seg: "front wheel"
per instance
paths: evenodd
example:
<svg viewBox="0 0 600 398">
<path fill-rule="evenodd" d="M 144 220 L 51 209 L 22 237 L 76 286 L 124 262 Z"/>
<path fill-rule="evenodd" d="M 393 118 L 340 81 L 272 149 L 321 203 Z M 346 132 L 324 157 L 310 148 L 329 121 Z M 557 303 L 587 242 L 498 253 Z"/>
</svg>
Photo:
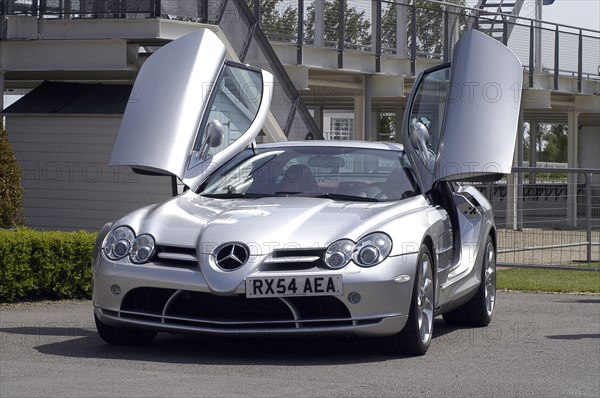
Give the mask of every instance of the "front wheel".
<svg viewBox="0 0 600 398">
<path fill-rule="evenodd" d="M 444 322 L 449 325 L 454 326 L 486 326 L 491 322 L 496 301 L 496 252 L 494 244 L 490 236 L 486 242 L 481 273 L 481 282 L 476 294 L 471 300 L 460 307 L 443 315 Z"/>
<path fill-rule="evenodd" d="M 425 245 L 421 245 L 417 260 L 417 266 L 415 275 L 415 279 L 407 323 L 402 331 L 389 337 L 388 336 L 391 353 L 417 356 L 425 354 L 429 348 L 433 333 L 434 311 L 434 297 L 433 266 L 432 257 L 429 248 Z"/>
<path fill-rule="evenodd" d="M 106 324 L 99 320 L 94 313 L 95 322 L 97 330 L 100 336 L 106 343 L 116 345 L 148 345 L 153 341 L 157 333 L 156 332 L 133 328 L 117 327 Z"/>
</svg>

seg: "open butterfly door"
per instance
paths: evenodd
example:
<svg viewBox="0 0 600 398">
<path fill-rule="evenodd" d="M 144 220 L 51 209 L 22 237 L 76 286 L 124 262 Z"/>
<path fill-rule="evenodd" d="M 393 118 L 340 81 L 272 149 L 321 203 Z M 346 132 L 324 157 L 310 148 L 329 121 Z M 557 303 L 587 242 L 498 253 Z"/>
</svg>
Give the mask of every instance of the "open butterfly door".
<svg viewBox="0 0 600 398">
<path fill-rule="evenodd" d="M 256 68 L 226 61 L 226 47 L 215 33 L 207 29 L 201 29 L 166 45 L 151 55 L 141 68 L 136 80 L 121 123 L 110 161 L 110 165 L 127 165 L 140 172 L 176 176 L 187 186 L 194 188 L 218 167 L 249 145 L 259 133 L 268 114 L 271 101 L 273 77 L 270 73 Z"/>
<path fill-rule="evenodd" d="M 404 146 L 418 176 L 423 193 L 429 191 L 438 180 L 471 181 L 491 181 L 511 172 L 519 117 L 522 83 L 522 69 L 519 60 L 511 50 L 496 40 L 476 30 L 472 30 L 465 33 L 454 48 L 452 63 L 427 70 L 419 76 L 413 88 L 403 126 L 403 138 Z"/>
</svg>

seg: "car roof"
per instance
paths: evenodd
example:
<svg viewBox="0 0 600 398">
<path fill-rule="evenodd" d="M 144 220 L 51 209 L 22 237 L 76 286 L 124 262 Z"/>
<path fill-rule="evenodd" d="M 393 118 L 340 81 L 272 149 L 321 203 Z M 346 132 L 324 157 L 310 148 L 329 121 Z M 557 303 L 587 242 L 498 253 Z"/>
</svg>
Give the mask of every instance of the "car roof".
<svg viewBox="0 0 600 398">
<path fill-rule="evenodd" d="M 403 145 L 398 143 L 388 142 L 351 141 L 323 140 L 310 140 L 306 141 L 285 141 L 265 144 L 261 144 L 257 147 L 266 149 L 270 148 L 293 147 L 327 147 L 350 148 L 377 149 L 378 150 L 403 151 Z"/>
</svg>

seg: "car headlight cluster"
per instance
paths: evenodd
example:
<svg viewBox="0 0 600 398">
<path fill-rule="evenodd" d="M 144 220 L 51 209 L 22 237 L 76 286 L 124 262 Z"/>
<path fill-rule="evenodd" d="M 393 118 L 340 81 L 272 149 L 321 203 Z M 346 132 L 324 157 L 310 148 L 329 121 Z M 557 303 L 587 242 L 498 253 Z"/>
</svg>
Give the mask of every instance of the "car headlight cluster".
<svg viewBox="0 0 600 398">
<path fill-rule="evenodd" d="M 362 267 L 371 267 L 380 263 L 390 254 L 392 247 L 392 242 L 390 237 L 386 233 L 377 232 L 365 236 L 356 243 L 350 240 L 346 239 L 339 240 L 333 243 L 327 248 L 324 259 L 326 266 L 332 269 L 340 269 L 346 266 L 352 259 L 358 265 Z"/>
<path fill-rule="evenodd" d="M 124 226 L 120 226 L 111 230 L 106 237 L 103 244 L 103 251 L 106 257 L 111 260 L 118 260 L 128 256 L 132 263 L 139 264 L 145 263 L 153 256 L 155 249 L 155 243 L 154 239 L 151 235 L 145 234 L 136 237 L 134 232 L 130 227 Z"/>
</svg>

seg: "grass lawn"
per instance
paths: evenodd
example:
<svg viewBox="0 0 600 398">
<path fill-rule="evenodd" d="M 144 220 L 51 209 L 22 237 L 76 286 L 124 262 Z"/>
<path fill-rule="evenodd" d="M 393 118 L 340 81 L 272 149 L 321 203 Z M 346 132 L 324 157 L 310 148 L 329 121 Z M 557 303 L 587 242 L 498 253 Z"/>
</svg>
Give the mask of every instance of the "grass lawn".
<svg viewBox="0 0 600 398">
<path fill-rule="evenodd" d="M 600 272 L 560 270 L 530 269 L 526 268 L 514 268 L 510 269 L 501 269 L 497 271 L 497 289 L 503 289 L 525 291 L 557 292 L 566 293 L 591 293 L 600 294 Z"/>
</svg>

